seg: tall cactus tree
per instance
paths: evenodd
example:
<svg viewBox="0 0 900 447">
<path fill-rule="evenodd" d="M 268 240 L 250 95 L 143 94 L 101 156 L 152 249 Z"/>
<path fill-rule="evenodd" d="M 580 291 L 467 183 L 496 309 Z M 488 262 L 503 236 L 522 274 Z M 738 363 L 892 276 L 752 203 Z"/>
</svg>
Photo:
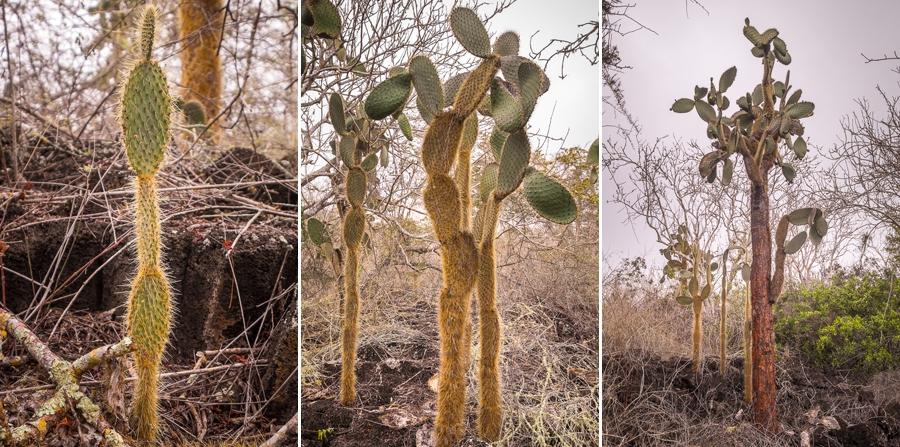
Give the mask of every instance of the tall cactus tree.
<svg viewBox="0 0 900 447">
<path fill-rule="evenodd" d="M 171 317 L 171 292 L 161 257 L 160 224 L 155 176 L 164 157 L 169 137 L 169 125 L 172 108 L 166 79 L 159 65 L 152 57 L 158 11 L 154 5 L 148 5 L 139 20 L 140 38 L 140 53 L 123 83 L 120 119 L 126 153 L 136 174 L 135 222 L 138 268 L 129 297 L 128 316 L 128 332 L 137 346 L 135 361 L 138 378 L 134 393 L 132 409 L 132 424 L 141 440 L 154 440 L 158 431 L 158 369 L 168 339 Z"/>
<path fill-rule="evenodd" d="M 436 236 L 441 244 L 444 287 L 438 298 L 441 353 L 435 440 L 438 447 L 450 447 L 463 437 L 464 429 L 466 359 L 470 350 L 471 323 L 468 311 L 473 289 L 477 291 L 480 335 L 478 431 L 481 437 L 490 441 L 499 441 L 502 422 L 499 363 L 500 323 L 496 300 L 496 272 L 493 241 L 502 201 L 524 183 L 525 198 L 539 214 L 552 221 L 565 224 L 573 221 L 577 212 L 574 200 L 565 187 L 529 165 L 531 150 L 525 127 L 538 99 L 549 87 L 549 80 L 535 63 L 518 55 L 519 37 L 513 32 L 502 33 L 492 46 L 487 31 L 474 10 L 455 7 L 451 12 L 450 23 L 454 36 L 466 50 L 483 60 L 472 72 L 453 76 L 442 84 L 433 63 L 423 54 L 409 60 L 408 71 L 401 69 L 373 89 L 365 104 L 366 115 L 377 120 L 401 112 L 414 88 L 417 94 L 416 104 L 421 115 L 429 125 L 424 136 L 421 155 L 427 176 L 423 199 Z M 470 192 L 470 158 L 477 136 L 477 111 L 494 119 L 495 127 L 490 139 L 495 162 L 486 165 L 479 190 L 482 206 L 472 218 Z"/>
<path fill-rule="evenodd" d="M 223 73 L 219 49 L 225 14 L 223 0 L 184 0 L 179 7 L 179 37 L 182 42 L 182 50 L 180 54 L 182 65 L 181 85 L 184 87 L 183 98 L 188 105 L 194 100 L 201 105 L 205 113 L 201 114 L 196 112 L 188 116 L 195 122 L 197 116 L 202 116 L 204 121 L 219 115 L 221 94 L 223 89 Z"/>
<path fill-rule="evenodd" d="M 720 374 L 724 376 L 726 369 L 726 359 L 727 355 L 726 348 L 727 335 L 726 320 L 726 309 L 727 287 L 729 279 L 727 267 L 728 253 L 732 250 L 746 251 L 741 245 L 731 245 L 723 252 L 721 261 L 722 273 L 721 305 L 720 312 L 720 328 L 719 349 L 720 361 L 719 366 Z M 733 280 L 738 267 L 733 267 L 731 278 Z"/>
<path fill-rule="evenodd" d="M 784 82 L 774 80 L 772 74 L 775 61 L 787 66 L 792 61 L 786 45 L 775 28 L 761 33 L 746 18 L 743 34 L 752 43 L 751 55 L 762 59 L 763 70 L 761 83 L 752 91 L 734 101 L 741 109 L 729 118 L 722 113 L 732 104 L 724 94 L 734 81 L 737 71 L 734 66 L 723 72 L 717 87 L 710 78 L 710 89 L 696 87 L 694 97 L 677 100 L 670 109 L 681 114 L 695 109 L 707 126 L 707 135 L 712 141 L 713 151 L 703 156 L 699 165 L 700 174 L 712 183 L 717 178 L 717 164 L 723 161 L 722 182 L 730 182 L 733 168 L 732 155 L 739 154 L 750 182 L 751 227 L 750 234 L 753 257 L 750 282 L 752 302 L 753 413 L 757 427 L 771 435 L 778 434 L 776 406 L 773 315 L 772 306 L 783 282 L 783 257 L 781 271 L 772 272 L 772 246 L 769 216 L 768 176 L 771 169 L 778 166 L 787 181 L 791 183 L 797 174 L 786 158 L 791 152 L 799 159 L 806 155 L 807 149 L 800 120 L 813 115 L 814 103 L 800 101 L 801 90 L 791 91 L 789 70 Z M 779 257 L 786 247 L 778 246 L 776 252 Z"/>
</svg>

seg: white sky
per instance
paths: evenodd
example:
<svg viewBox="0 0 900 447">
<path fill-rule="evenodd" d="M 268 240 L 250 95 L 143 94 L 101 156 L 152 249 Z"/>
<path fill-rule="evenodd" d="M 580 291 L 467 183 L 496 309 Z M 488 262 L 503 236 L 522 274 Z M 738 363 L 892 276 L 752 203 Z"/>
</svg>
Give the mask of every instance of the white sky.
<svg viewBox="0 0 900 447">
<path fill-rule="evenodd" d="M 787 68 L 791 71 L 790 84 L 803 90 L 802 99 L 816 104 L 814 116 L 804 120 L 805 138 L 810 145 L 810 156 L 817 157 L 839 141 L 841 118 L 858 110 L 857 99 L 868 98 L 877 116 L 883 116 L 884 104 L 876 89 L 879 84 L 889 97 L 900 95 L 900 75 L 892 71 L 900 61 L 866 63 L 861 53 L 874 59 L 900 51 L 900 32 L 895 23 L 900 14 L 900 2 L 884 0 L 853 3 L 809 0 L 791 1 L 760 0 L 752 3 L 708 0 L 699 0 L 709 13 L 689 1 L 639 0 L 629 11 L 630 16 L 658 34 L 643 30 L 615 39 L 623 64 L 634 67 L 620 75 L 628 110 L 643 127 L 643 138 L 651 141 L 660 136 L 679 137 L 684 143 L 695 139 L 703 149 L 709 147 L 704 124 L 693 114 L 677 114 L 668 110 L 676 99 L 693 96 L 694 86 L 708 87 L 711 76 L 717 85 L 720 74 L 733 65 L 737 67 L 737 79 L 726 94 L 732 103 L 729 113 L 737 110 L 734 102 L 740 94 L 750 91 L 761 79 L 761 61 L 750 54 L 751 43 L 741 34 L 745 16 L 760 32 L 777 27 L 793 58 L 788 67 L 776 63 L 773 78 L 783 81 Z M 654 238 L 642 221 L 632 225 L 623 222 L 625 215 L 618 206 L 606 203 L 614 190 L 607 174 L 602 174 L 602 251 L 616 259 L 646 255 L 653 262 L 659 250 Z M 610 110 L 603 109 L 604 134 L 612 133 L 606 125 L 625 123 Z M 634 25 L 623 22 L 623 31 Z"/>
</svg>

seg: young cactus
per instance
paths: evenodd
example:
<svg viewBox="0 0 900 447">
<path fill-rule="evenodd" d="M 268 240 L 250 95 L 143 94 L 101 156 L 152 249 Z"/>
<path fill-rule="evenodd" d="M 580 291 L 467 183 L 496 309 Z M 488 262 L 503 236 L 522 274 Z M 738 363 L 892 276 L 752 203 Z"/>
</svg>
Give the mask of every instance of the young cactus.
<svg viewBox="0 0 900 447">
<path fill-rule="evenodd" d="M 128 334 L 136 343 L 135 362 L 138 378 L 136 384 L 131 412 L 132 425 L 139 439 L 154 440 L 159 429 L 157 379 L 159 366 L 168 338 L 171 321 L 171 292 L 161 257 L 160 225 L 155 176 L 164 157 L 169 137 L 169 125 L 172 108 L 166 79 L 157 62 L 151 59 L 158 11 L 154 5 L 147 5 L 139 21 L 141 39 L 139 56 L 124 81 L 122 92 L 120 120 L 126 152 L 132 167 L 136 171 L 135 223 L 138 269 L 129 295 L 128 318 Z"/>
</svg>

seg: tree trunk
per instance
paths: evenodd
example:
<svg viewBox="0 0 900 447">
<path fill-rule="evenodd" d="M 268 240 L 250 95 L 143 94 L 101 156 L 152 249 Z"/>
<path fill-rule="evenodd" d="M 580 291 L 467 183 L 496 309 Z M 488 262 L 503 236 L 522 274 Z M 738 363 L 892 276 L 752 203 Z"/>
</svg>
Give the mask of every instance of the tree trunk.
<svg viewBox="0 0 900 447">
<path fill-rule="evenodd" d="M 771 279 L 771 265 L 772 261 L 771 234 L 769 220 L 769 198 L 767 192 L 767 174 L 772 162 L 765 159 L 759 169 L 761 180 L 752 182 L 751 191 L 751 238 L 753 257 L 751 272 L 752 342 L 752 382 L 753 402 L 752 407 L 756 424 L 764 432 L 771 435 L 778 434 L 776 410 L 773 316 L 772 305 L 769 301 L 769 287 Z M 756 168 L 748 164 L 748 170 Z"/>
<path fill-rule="evenodd" d="M 752 376 L 752 328 L 751 319 L 752 317 L 750 288 L 748 283 L 746 292 L 745 303 L 744 332 L 744 374 L 745 400 L 747 404 L 752 404 Z"/>
</svg>

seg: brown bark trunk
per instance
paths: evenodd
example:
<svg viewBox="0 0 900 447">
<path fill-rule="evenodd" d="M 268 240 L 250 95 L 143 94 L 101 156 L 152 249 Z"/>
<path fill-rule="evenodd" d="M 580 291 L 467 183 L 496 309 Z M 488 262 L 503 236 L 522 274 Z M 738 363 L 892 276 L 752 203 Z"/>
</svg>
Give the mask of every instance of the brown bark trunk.
<svg viewBox="0 0 900 447">
<path fill-rule="evenodd" d="M 767 434 L 773 435 L 778 433 L 775 380 L 773 316 L 772 306 L 769 300 L 769 289 L 771 278 L 772 251 L 769 218 L 769 198 L 767 192 L 767 174 L 772 162 L 768 160 L 764 160 L 759 170 L 762 182 L 752 182 L 751 191 L 751 237 L 753 260 L 751 271 L 751 288 L 752 320 L 753 402 L 752 407 L 756 425 Z M 755 169 L 752 163 L 747 163 L 747 170 Z"/>
</svg>

